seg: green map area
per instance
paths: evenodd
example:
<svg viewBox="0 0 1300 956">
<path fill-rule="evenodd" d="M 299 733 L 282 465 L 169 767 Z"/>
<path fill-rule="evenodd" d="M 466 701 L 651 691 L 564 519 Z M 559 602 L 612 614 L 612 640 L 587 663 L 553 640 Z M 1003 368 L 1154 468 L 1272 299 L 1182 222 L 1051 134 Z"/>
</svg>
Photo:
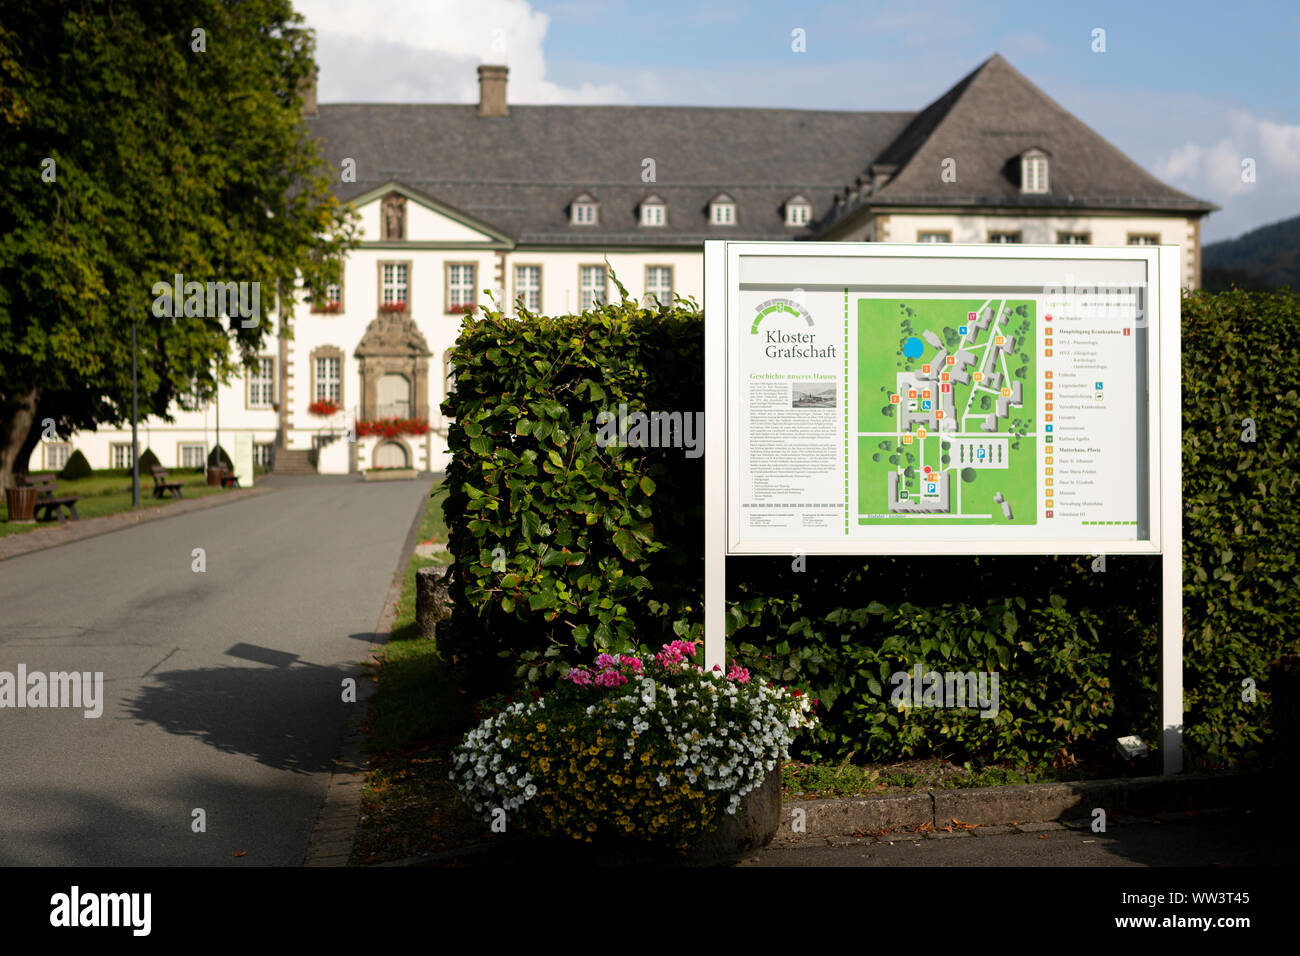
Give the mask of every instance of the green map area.
<svg viewBox="0 0 1300 956">
<path fill-rule="evenodd" d="M 857 303 L 858 400 L 857 413 L 859 524 L 1033 524 L 1037 522 L 1039 478 L 1034 418 L 1037 378 L 1035 362 L 1036 320 L 1034 301 L 1008 298 L 972 299 L 894 299 L 860 298 Z"/>
</svg>

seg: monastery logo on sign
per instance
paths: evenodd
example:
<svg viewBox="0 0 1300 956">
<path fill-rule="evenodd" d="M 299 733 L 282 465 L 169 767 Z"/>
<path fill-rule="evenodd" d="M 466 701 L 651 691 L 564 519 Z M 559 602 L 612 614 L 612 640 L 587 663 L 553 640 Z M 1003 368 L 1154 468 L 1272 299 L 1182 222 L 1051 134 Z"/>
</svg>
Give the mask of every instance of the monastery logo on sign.
<svg viewBox="0 0 1300 956">
<path fill-rule="evenodd" d="M 751 328 L 751 334 L 758 335 L 759 326 L 763 319 L 769 315 L 783 312 L 802 317 L 809 327 L 813 326 L 814 322 L 810 314 L 805 307 L 795 300 L 787 298 L 772 298 L 761 303 L 757 308 L 757 314 Z"/>
</svg>

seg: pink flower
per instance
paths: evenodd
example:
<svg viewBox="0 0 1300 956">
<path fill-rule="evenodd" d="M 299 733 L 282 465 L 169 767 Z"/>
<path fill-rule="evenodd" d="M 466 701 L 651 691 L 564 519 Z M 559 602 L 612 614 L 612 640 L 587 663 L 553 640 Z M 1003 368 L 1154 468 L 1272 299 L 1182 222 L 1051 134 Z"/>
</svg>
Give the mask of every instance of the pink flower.
<svg viewBox="0 0 1300 956">
<path fill-rule="evenodd" d="M 592 682 L 592 676 L 587 670 L 578 668 L 573 668 L 566 677 L 578 686 L 589 686 Z"/>
<path fill-rule="evenodd" d="M 733 660 L 732 665 L 727 674 L 727 679 L 743 684 L 747 684 L 750 679 L 749 673 L 747 669 L 741 668 Z"/>
<path fill-rule="evenodd" d="M 696 650 L 694 642 L 678 640 L 665 645 L 656 656 L 656 661 L 666 669 L 671 669 L 682 663 L 685 658 L 694 655 Z"/>
</svg>

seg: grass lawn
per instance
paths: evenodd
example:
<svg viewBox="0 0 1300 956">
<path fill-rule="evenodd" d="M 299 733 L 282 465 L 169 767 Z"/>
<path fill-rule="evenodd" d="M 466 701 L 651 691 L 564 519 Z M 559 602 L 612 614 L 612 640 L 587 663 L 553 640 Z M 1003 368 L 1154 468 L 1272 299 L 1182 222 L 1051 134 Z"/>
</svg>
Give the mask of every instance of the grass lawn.
<svg viewBox="0 0 1300 956">
<path fill-rule="evenodd" d="M 452 768 L 450 753 L 472 721 L 472 706 L 447 673 L 434 642 L 421 637 L 415 623 L 415 570 L 451 559 L 442 552 L 430 558 L 413 555 L 406 569 L 392 632 L 375 669 L 379 684 L 371 706 L 368 747 L 371 755 L 362 794 L 362 818 L 353 849 L 352 864 L 378 863 L 461 846 L 478 840 L 483 829 L 462 806 L 448 775 Z M 442 514 L 443 488 L 435 485 L 420 526 L 417 541 L 447 542 L 447 533 Z"/>
<path fill-rule="evenodd" d="M 76 503 L 77 512 L 83 519 L 132 511 L 131 476 L 129 472 L 114 470 L 101 472 L 89 478 L 74 480 L 61 480 L 52 472 L 32 472 L 32 477 L 47 475 L 57 478 L 57 495 L 81 495 L 81 500 Z M 219 493 L 225 489 L 207 486 L 205 472 L 193 469 L 169 469 L 169 480 L 178 480 L 184 483 L 183 492 L 185 499 L 197 498 Z M 153 499 L 153 476 L 142 474 L 140 481 L 141 509 L 169 504 L 177 500 L 170 495 L 163 499 Z M 21 524 L 0 520 L 0 537 L 58 524 L 58 521 Z"/>
</svg>

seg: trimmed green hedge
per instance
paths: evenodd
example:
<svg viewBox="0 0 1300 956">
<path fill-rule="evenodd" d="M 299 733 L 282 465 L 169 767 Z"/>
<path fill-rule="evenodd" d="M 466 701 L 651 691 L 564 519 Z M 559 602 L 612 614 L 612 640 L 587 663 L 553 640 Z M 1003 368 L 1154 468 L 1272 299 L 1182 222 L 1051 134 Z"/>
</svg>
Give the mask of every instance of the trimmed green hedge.
<svg viewBox="0 0 1300 956">
<path fill-rule="evenodd" d="M 64 480 L 73 480 L 93 477 L 94 472 L 84 454 L 79 450 L 74 450 L 69 457 L 64 467 L 58 474 L 58 478 Z"/>
<path fill-rule="evenodd" d="M 581 316 L 508 319 L 494 312 L 466 322 L 455 352 L 456 387 L 442 409 L 454 418 L 445 508 L 457 570 L 451 577 L 456 610 L 442 649 L 465 668 L 475 691 L 542 682 L 599 649 L 654 648 L 670 635 L 699 637 L 702 582 L 702 462 L 671 448 L 599 448 L 596 415 L 610 409 L 693 412 L 703 407 L 703 322 L 694 308 L 644 309 L 626 299 Z M 1114 761 L 1115 738 L 1132 732 L 1158 744 L 1156 698 L 1160 581 L 1157 559 L 1108 555 L 1106 573 L 1094 573 L 1090 557 L 961 557 L 957 558 L 809 558 L 802 572 L 788 559 L 746 558 L 729 562 L 728 652 L 761 677 L 804 685 L 821 700 L 822 729 L 807 754 L 887 760 L 933 755 L 1063 765 Z M 1300 649 L 1290 614 L 1300 596 L 1300 576 L 1291 542 L 1296 536 L 1297 347 L 1300 307 L 1294 294 L 1187 295 L 1183 302 L 1186 738 L 1193 765 L 1222 765 L 1257 756 L 1268 732 L 1270 666 Z M 919 664 L 926 670 L 999 672 L 998 716 L 983 720 L 972 710 L 891 706 L 891 675 Z M 1241 441 L 1245 417 L 1255 419 L 1256 441 Z M 1254 681 L 1255 700 L 1243 700 L 1244 680 Z"/>
<path fill-rule="evenodd" d="M 469 677 L 476 690 L 498 690 L 515 674 L 530 682 L 569 670 L 566 662 L 590 658 L 590 648 L 626 650 L 660 645 L 686 629 L 702 579 L 702 457 L 687 459 L 680 449 L 641 449 L 599 446 L 597 418 L 607 409 L 699 411 L 703 406 L 702 325 L 698 311 L 678 305 L 645 310 L 626 297 L 580 316 L 543 318 L 522 312 L 517 320 L 494 312 L 466 320 L 452 357 L 456 383 L 442 410 L 457 421 L 448 430 L 453 459 L 447 471 L 445 511 L 457 570 L 449 583 L 456 611 L 442 649 L 469 666 Z"/>
</svg>

